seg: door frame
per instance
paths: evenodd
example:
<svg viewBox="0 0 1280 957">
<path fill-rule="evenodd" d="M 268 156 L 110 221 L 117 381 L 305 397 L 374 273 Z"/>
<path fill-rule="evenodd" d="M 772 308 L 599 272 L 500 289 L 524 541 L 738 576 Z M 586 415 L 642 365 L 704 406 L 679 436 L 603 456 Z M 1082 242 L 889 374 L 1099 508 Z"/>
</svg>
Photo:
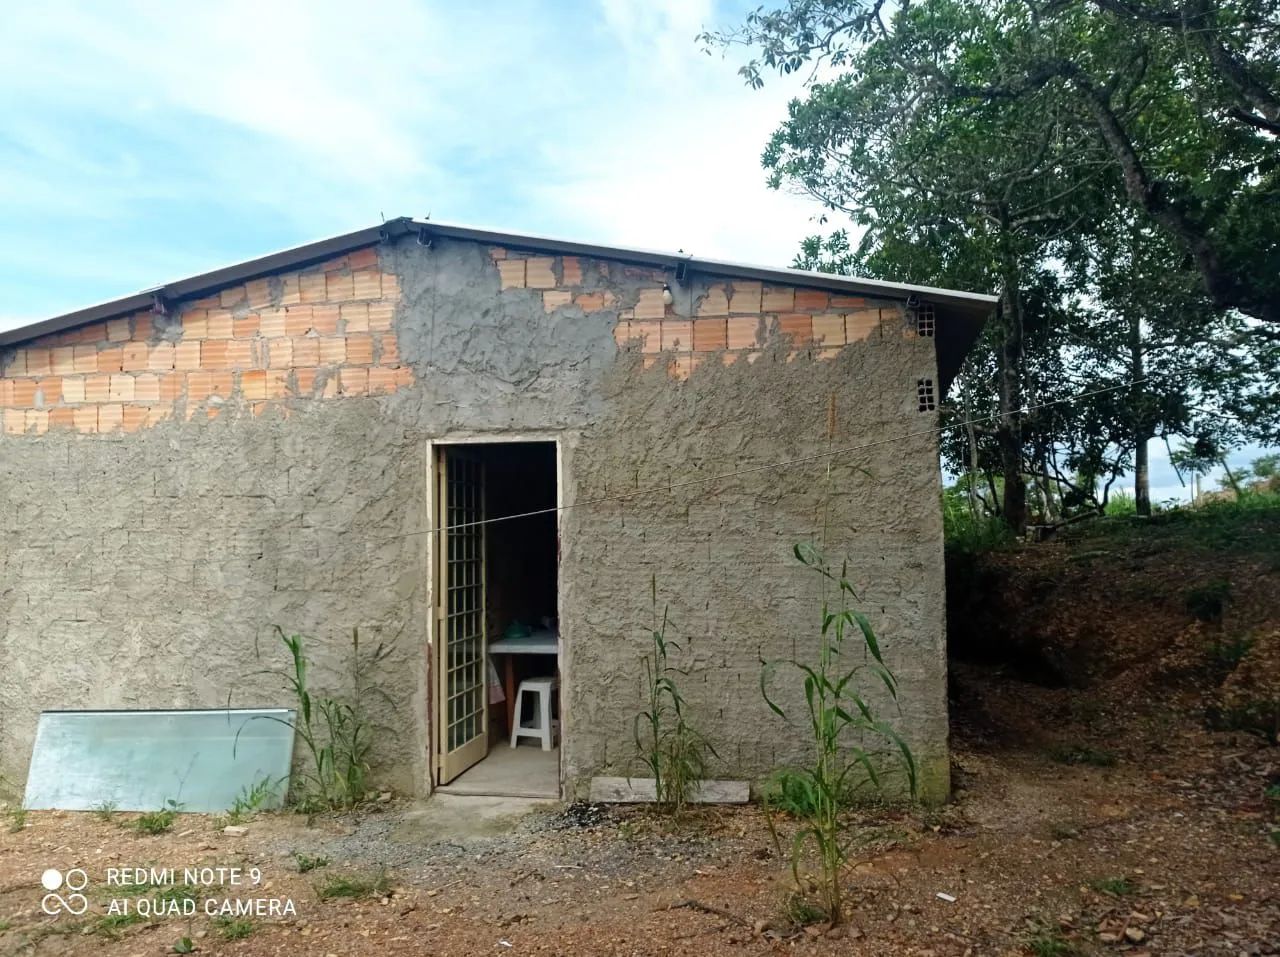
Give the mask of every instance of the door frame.
<svg viewBox="0 0 1280 957">
<path fill-rule="evenodd" d="M 526 443 L 546 443 L 554 446 L 556 493 L 557 572 L 556 576 L 557 614 L 559 619 L 562 588 L 560 555 L 563 551 L 563 515 L 565 487 L 565 433 L 532 430 L 506 433 L 485 433 L 463 432 L 426 440 L 424 468 L 425 476 L 427 529 L 435 530 L 439 518 L 437 504 L 437 457 L 441 447 L 476 445 L 504 445 Z M 426 604 L 425 693 L 427 754 L 426 793 L 431 793 L 438 785 L 440 755 L 437 719 L 437 684 L 436 653 L 439 634 L 437 579 L 439 572 L 439 538 L 433 531 L 427 536 L 426 561 L 427 600 Z M 562 703 L 561 726 L 561 746 L 558 756 L 558 786 L 563 797 L 563 744 L 570 725 L 566 718 L 563 703 L 569 692 L 570 682 L 565 668 L 563 629 L 561 629 L 557 658 Z"/>
</svg>

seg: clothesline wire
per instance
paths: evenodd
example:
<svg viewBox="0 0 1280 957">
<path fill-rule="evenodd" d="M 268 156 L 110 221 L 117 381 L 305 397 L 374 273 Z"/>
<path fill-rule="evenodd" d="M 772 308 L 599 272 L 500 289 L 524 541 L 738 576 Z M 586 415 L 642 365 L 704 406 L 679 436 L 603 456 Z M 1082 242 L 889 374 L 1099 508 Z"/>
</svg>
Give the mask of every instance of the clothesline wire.
<svg viewBox="0 0 1280 957">
<path fill-rule="evenodd" d="M 885 445 L 900 443 L 904 440 L 926 436 L 1064 404 L 1089 397 L 1132 388 L 1148 380 L 1141 378 L 1118 385 L 1086 391 L 1059 399 L 1023 406 L 1011 411 L 980 416 L 936 427 L 904 433 L 852 446 L 842 447 L 778 462 L 762 464 L 715 475 L 669 483 L 502 516 L 406 532 L 377 540 L 387 540 L 459 530 L 558 513 L 573 509 L 622 501 L 714 483 L 732 478 L 816 462 Z"/>
</svg>

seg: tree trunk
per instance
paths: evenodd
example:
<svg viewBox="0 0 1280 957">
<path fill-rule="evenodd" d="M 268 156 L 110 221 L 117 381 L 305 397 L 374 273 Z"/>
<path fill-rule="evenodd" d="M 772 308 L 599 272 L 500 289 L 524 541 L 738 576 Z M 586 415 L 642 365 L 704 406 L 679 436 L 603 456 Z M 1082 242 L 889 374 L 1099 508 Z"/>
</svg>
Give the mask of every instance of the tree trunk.
<svg viewBox="0 0 1280 957">
<path fill-rule="evenodd" d="M 1136 515 L 1147 517 L 1151 516 L 1148 443 L 1151 437 L 1150 418 L 1143 396 L 1144 390 L 1142 384 L 1134 385 L 1132 396 L 1135 448 L 1134 491 Z M 1141 319 L 1135 313 L 1129 320 L 1130 369 L 1130 382 L 1139 383 L 1145 378 L 1145 369 L 1141 323 Z"/>
<path fill-rule="evenodd" d="M 1023 437 L 1022 428 L 1022 396 L 1023 324 L 1017 266 L 1006 267 L 1003 308 L 1000 316 L 1002 337 L 999 358 L 999 425 L 996 435 L 1004 487 L 1002 517 L 1007 526 L 1017 535 L 1024 534 L 1026 526 L 1026 490 L 1022 466 Z"/>
</svg>

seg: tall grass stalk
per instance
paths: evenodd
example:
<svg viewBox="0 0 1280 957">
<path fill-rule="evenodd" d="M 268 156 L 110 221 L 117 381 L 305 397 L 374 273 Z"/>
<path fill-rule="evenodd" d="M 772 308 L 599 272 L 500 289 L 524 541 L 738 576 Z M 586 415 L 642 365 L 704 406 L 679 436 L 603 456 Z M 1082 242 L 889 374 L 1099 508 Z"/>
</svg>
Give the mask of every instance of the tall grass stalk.
<svg viewBox="0 0 1280 957">
<path fill-rule="evenodd" d="M 879 718 L 862 685 L 868 680 L 882 685 L 896 704 L 898 697 L 898 683 L 882 657 L 879 641 L 867 616 L 855 607 L 858 598 L 847 576 L 847 562 L 835 573 L 817 548 L 803 544 L 794 546 L 795 559 L 823 579 L 820 640 L 816 662 L 795 658 L 763 663 L 760 689 L 769 709 L 787 721 L 789 715 L 770 692 L 771 682 L 780 670 L 791 670 L 802 679 L 805 714 L 802 728 L 811 752 L 808 764 L 782 770 L 775 778 L 775 798 L 801 822 L 790 847 L 791 872 L 799 894 L 805 894 L 811 886 L 801 871 L 810 851 L 818 864 L 812 879 L 821 909 L 832 925 L 840 924 L 844 918 L 843 871 L 849 856 L 846 815 L 851 801 L 864 786 L 881 792 L 890 773 L 905 772 L 910 795 L 916 794 L 917 776 L 914 757 L 906 742 L 889 723 Z M 777 833 L 766 798 L 771 832 Z"/>
</svg>

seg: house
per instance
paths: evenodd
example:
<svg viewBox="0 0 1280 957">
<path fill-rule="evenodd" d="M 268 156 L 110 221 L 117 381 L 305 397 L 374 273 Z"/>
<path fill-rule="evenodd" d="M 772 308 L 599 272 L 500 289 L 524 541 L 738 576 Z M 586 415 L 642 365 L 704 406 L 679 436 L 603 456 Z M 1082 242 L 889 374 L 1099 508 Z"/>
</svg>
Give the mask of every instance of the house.
<svg viewBox="0 0 1280 957">
<path fill-rule="evenodd" d="M 0 625 L 0 775 L 22 783 L 40 710 L 86 708 L 179 708 L 290 704 L 278 680 L 260 672 L 287 662 L 271 626 L 309 636 L 313 685 L 341 689 L 349 682 L 351 628 L 384 652 L 364 675 L 377 728 L 373 755 L 381 781 L 420 794 L 509 758 L 511 678 L 559 672 L 559 744 L 540 771 L 552 794 L 581 795 L 593 775 L 635 773 L 633 729 L 653 615 L 667 608 L 689 706 L 719 753 L 716 777 L 756 780 L 802 751 L 804 741 L 769 711 L 760 694 L 761 663 L 815 645 L 821 589 L 792 556 L 795 543 L 824 540 L 831 559 L 844 560 L 901 684 L 900 707 L 888 713 L 916 753 L 926 797 L 948 792 L 946 676 L 937 406 L 995 301 L 991 296 L 479 230 L 405 218 L 207 273 L 0 334 Z M 483 646 L 515 635 L 543 636 L 557 655 L 484 655 Z M 783 701 L 800 702 L 799 688 L 779 688 Z"/>
</svg>

